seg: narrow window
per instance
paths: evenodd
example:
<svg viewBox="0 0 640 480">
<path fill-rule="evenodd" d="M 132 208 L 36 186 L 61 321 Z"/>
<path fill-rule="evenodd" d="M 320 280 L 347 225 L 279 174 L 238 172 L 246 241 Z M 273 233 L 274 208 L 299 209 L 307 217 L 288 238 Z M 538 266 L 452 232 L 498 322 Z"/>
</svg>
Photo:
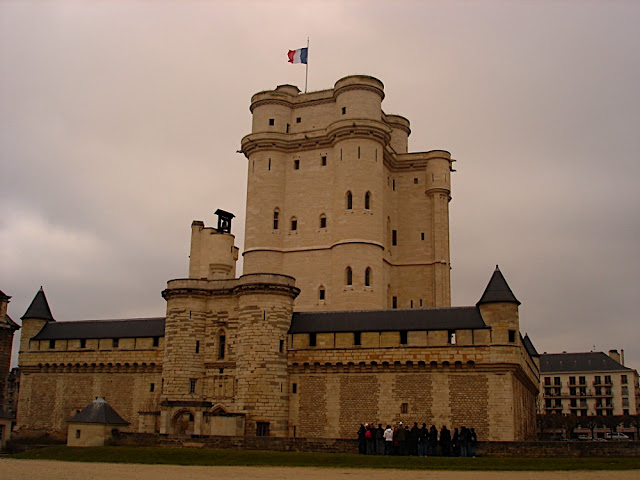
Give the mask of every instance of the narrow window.
<svg viewBox="0 0 640 480">
<path fill-rule="evenodd" d="M 280 210 L 276 209 L 273 214 L 273 228 L 274 230 L 278 230 L 279 212 L 279 211 Z"/>
<path fill-rule="evenodd" d="M 219 353 L 218 358 L 220 359 L 224 359 L 225 357 L 225 347 L 226 339 L 225 335 L 220 335 L 219 338 Z"/>
<path fill-rule="evenodd" d="M 509 330 L 508 333 L 509 339 L 509 343 L 515 343 L 516 339 L 516 334 L 515 330 Z"/>
<path fill-rule="evenodd" d="M 55 349 L 55 340 L 49 340 L 49 349 Z"/>
<path fill-rule="evenodd" d="M 320 228 L 322 229 L 326 228 L 327 224 L 327 219 L 325 215 L 322 215 L 320 218 Z"/>
<path fill-rule="evenodd" d="M 197 340 L 195 346 L 195 353 L 199 353 L 200 349 L 200 341 Z"/>
<path fill-rule="evenodd" d="M 153 347 L 158 347 L 159 345 L 159 337 L 153 337 Z"/>
<path fill-rule="evenodd" d="M 448 330 L 448 344 L 456 344 L 456 334 L 455 330 Z"/>
<path fill-rule="evenodd" d="M 377 161 L 378 157 L 377 152 L 378 154 L 378 150 L 376 149 L 375 149 L 375 161 Z"/>
<path fill-rule="evenodd" d="M 361 345 L 361 332 L 354 332 L 354 345 Z"/>
<path fill-rule="evenodd" d="M 294 168 L 295 170 L 299 170 L 300 166 L 300 160 L 296 160 L 298 159 L 294 160 Z"/>
<path fill-rule="evenodd" d="M 393 309 L 397 309 L 398 307 L 398 300 L 397 296 L 393 296 L 392 299 L 392 307 Z"/>
<path fill-rule="evenodd" d="M 269 436 L 269 422 L 257 422 L 256 425 L 256 435 L 262 437 Z"/>
<path fill-rule="evenodd" d="M 397 246 L 397 230 L 392 230 L 392 244 L 393 246 Z"/>
<path fill-rule="evenodd" d="M 347 286 L 351 286 L 352 284 L 352 271 L 351 267 L 347 267 L 345 271 L 345 283 Z"/>
<path fill-rule="evenodd" d="M 407 414 L 408 412 L 408 403 L 402 403 L 401 406 L 401 413 L 403 414 Z"/>
<path fill-rule="evenodd" d="M 319 292 L 319 300 L 325 300 L 326 294 L 325 288 L 324 287 L 320 287 Z"/>
<path fill-rule="evenodd" d="M 410 300 L 410 308 L 413 308 L 413 300 Z"/>
<path fill-rule="evenodd" d="M 392 182 L 392 190 L 395 191 L 395 179 L 393 179 Z"/>
<path fill-rule="evenodd" d="M 315 347 L 317 338 L 316 337 L 316 333 L 309 333 L 309 346 L 311 347 Z"/>
<path fill-rule="evenodd" d="M 364 207 L 367 210 L 371 209 L 370 208 L 371 193 L 370 192 L 366 192 L 365 196 Z"/>
<path fill-rule="evenodd" d="M 119 346 L 119 338 L 114 338 L 112 342 L 112 347 L 114 348 L 118 348 Z"/>
<path fill-rule="evenodd" d="M 372 271 L 370 267 L 366 267 L 368 268 L 365 271 L 365 286 L 371 286 L 371 281 Z"/>
<path fill-rule="evenodd" d="M 76 430 L 75 437 L 75 438 L 79 439 L 81 436 L 81 430 Z"/>
<path fill-rule="evenodd" d="M 297 117 L 296 119 L 296 123 L 301 123 L 301 117 Z"/>
<path fill-rule="evenodd" d="M 270 118 L 269 121 L 269 125 L 272 126 L 275 124 L 275 120 L 274 118 Z"/>
<path fill-rule="evenodd" d="M 342 107 L 342 115 L 345 115 L 346 113 L 346 107 Z"/>
<path fill-rule="evenodd" d="M 297 229 L 297 220 L 294 216 L 291 220 L 291 229 L 292 231 L 296 231 Z"/>
<path fill-rule="evenodd" d="M 224 368 L 219 368 L 219 374 L 223 374 L 224 372 Z"/>
<path fill-rule="evenodd" d="M 297 383 L 293 383 L 292 386 L 292 392 L 293 394 L 297 394 Z"/>
<path fill-rule="evenodd" d="M 154 383 L 150 383 L 150 392 L 154 392 L 155 390 L 155 385 Z"/>
<path fill-rule="evenodd" d="M 80 348 L 86 348 L 86 339 L 80 339 Z"/>
<path fill-rule="evenodd" d="M 362 147 L 358 146 L 358 150 L 356 151 L 358 151 L 357 156 L 359 160 L 361 157 L 361 148 Z"/>
<path fill-rule="evenodd" d="M 192 394 L 196 393 L 195 392 L 196 386 L 196 379 L 190 379 L 189 389 L 189 393 Z"/>
<path fill-rule="evenodd" d="M 349 211 L 350 210 L 352 209 L 352 205 L 353 199 L 352 194 L 349 190 L 346 195 L 346 207 Z"/>
<path fill-rule="evenodd" d="M 423 240 L 425 240 L 425 235 L 423 231 L 421 234 L 421 240 L 425 241 Z"/>
<path fill-rule="evenodd" d="M 285 340 L 281 339 L 279 341 L 279 352 L 282 353 L 284 352 L 284 341 Z"/>
<path fill-rule="evenodd" d="M 418 184 L 418 178 L 414 178 L 414 184 Z"/>
<path fill-rule="evenodd" d="M 321 164 L 322 166 L 326 166 L 327 164 L 327 158 L 326 156 L 322 156 L 321 159 Z"/>
<path fill-rule="evenodd" d="M 287 123 L 286 126 L 286 133 L 290 133 L 290 124 Z"/>
<path fill-rule="evenodd" d="M 400 344 L 405 345 L 408 343 L 407 338 L 407 331 L 400 331 Z"/>
<path fill-rule="evenodd" d="M 270 172 L 271 168 L 271 158 L 269 158 L 268 161 L 268 169 Z"/>
</svg>

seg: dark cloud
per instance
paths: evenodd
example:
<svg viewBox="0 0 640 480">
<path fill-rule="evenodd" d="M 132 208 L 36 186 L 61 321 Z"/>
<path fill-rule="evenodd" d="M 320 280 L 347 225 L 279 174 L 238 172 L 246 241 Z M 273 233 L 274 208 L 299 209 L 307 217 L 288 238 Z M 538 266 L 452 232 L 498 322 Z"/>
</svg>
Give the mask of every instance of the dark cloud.
<svg viewBox="0 0 640 480">
<path fill-rule="evenodd" d="M 453 2 L 442 4 L 408 2 L 324 2 L 299 9 L 289 2 L 192 2 L 90 4 L 3 2 L 0 7 L 0 288 L 13 297 L 9 313 L 17 319 L 43 284 L 56 317 L 63 320 L 163 314 L 164 304 L 160 293 L 168 279 L 186 275 L 190 222 L 196 218 L 211 223 L 217 207 L 236 212 L 237 246 L 243 243 L 246 162 L 236 151 L 250 126 L 250 95 L 286 82 L 304 86 L 304 67 L 286 64 L 285 51 L 303 46 L 311 36 L 309 90 L 328 88 L 341 76 L 361 72 L 379 77 L 386 85 L 385 111 L 405 115 L 412 122 L 411 150 L 448 149 L 457 160 L 451 211 L 452 288 L 454 304 L 474 304 L 498 262 L 521 303 L 521 325 L 542 351 L 624 348 L 629 365 L 640 365 L 635 300 L 640 283 L 639 208 L 640 96 L 639 5 L 631 2 L 586 3 L 577 7 L 570 3 Z"/>
</svg>

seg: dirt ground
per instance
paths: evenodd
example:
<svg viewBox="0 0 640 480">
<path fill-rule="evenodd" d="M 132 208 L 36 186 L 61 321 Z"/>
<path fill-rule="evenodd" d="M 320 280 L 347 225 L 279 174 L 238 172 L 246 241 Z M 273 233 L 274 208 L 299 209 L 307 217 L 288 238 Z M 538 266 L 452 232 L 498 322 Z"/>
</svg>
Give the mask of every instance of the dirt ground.
<svg viewBox="0 0 640 480">
<path fill-rule="evenodd" d="M 637 480 L 639 476 L 639 471 L 582 471 L 560 472 L 486 472 L 415 471 L 354 469 L 280 467 L 212 467 L 188 466 L 84 463 L 35 460 L 19 460 L 6 458 L 0 460 L 0 480 L 177 480 L 210 480 L 216 478 L 227 480 L 285 480 L 290 479 L 301 480 L 334 479 L 357 480 L 390 480 L 394 479 L 411 480 L 437 479 L 442 480 L 525 480 L 534 479 L 557 480 L 594 480 L 598 479 Z"/>
</svg>

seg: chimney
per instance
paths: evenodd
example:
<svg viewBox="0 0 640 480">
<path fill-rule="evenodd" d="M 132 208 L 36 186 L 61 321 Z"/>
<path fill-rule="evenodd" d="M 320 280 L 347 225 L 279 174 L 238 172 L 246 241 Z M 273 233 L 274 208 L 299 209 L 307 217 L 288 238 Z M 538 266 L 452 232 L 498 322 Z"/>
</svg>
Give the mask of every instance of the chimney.
<svg viewBox="0 0 640 480">
<path fill-rule="evenodd" d="M 621 361 L 622 362 L 620 362 L 622 366 L 625 366 L 624 357 L 624 349 L 621 349 L 620 353 Z"/>
<path fill-rule="evenodd" d="M 617 350 L 613 349 L 614 350 L 609 350 L 609 356 L 614 360 L 619 363 L 621 363 L 621 360 L 620 355 Z"/>
</svg>

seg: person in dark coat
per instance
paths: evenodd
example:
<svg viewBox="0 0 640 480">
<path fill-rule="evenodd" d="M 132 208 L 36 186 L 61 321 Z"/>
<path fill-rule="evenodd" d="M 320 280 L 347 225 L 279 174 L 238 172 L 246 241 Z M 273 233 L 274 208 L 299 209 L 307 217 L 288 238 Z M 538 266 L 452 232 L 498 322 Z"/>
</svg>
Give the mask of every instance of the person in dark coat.
<svg viewBox="0 0 640 480">
<path fill-rule="evenodd" d="M 407 444 L 407 431 L 404 426 L 402 422 L 400 422 L 398 428 L 397 432 L 398 448 L 398 455 L 407 456 L 406 442 Z"/>
<path fill-rule="evenodd" d="M 462 457 L 466 457 L 469 455 L 470 433 L 468 429 L 464 426 L 462 426 L 460 436 L 460 454 Z"/>
<path fill-rule="evenodd" d="M 428 448 L 429 432 L 424 422 L 419 430 L 418 435 L 418 456 L 422 457 L 427 456 Z"/>
<path fill-rule="evenodd" d="M 452 440 L 452 446 L 453 456 L 460 456 L 460 442 L 459 444 L 460 437 L 458 428 L 455 428 Z"/>
<path fill-rule="evenodd" d="M 476 451 L 478 442 L 477 435 L 473 427 L 470 430 L 470 446 L 469 444 L 470 451 L 470 455 L 475 458 L 476 456 Z"/>
<path fill-rule="evenodd" d="M 419 428 L 417 422 L 415 422 L 409 432 L 408 439 L 408 451 L 409 455 L 414 456 L 418 456 L 418 438 Z"/>
<path fill-rule="evenodd" d="M 379 424 L 377 429 L 375 433 L 376 433 L 375 437 L 376 441 L 376 454 L 379 455 L 384 455 L 385 453 L 385 446 L 384 433 L 385 429 L 383 429 L 382 424 Z"/>
<path fill-rule="evenodd" d="M 450 456 L 451 438 L 451 432 L 447 429 L 446 425 L 443 425 L 440 432 L 440 444 L 442 451 L 442 456 Z"/>
<path fill-rule="evenodd" d="M 361 423 L 359 430 L 357 431 L 358 441 L 358 453 L 361 454 L 366 454 L 366 443 L 365 434 L 366 430 L 364 425 L 362 424 Z"/>
<path fill-rule="evenodd" d="M 430 427 L 429 436 L 429 450 L 428 455 L 435 456 L 439 455 L 438 454 L 437 450 L 438 442 L 438 432 L 434 424 Z"/>
</svg>

